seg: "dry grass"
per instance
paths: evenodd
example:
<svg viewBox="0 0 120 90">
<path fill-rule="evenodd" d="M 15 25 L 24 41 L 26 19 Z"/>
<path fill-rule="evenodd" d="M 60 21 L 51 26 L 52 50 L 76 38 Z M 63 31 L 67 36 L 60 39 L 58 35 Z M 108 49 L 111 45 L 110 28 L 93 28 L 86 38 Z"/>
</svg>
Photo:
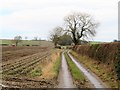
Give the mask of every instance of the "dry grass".
<svg viewBox="0 0 120 90">
<path fill-rule="evenodd" d="M 60 56 L 60 51 L 57 52 L 52 54 L 50 58 L 46 58 L 45 62 L 46 60 L 47 62 L 46 61 L 45 63 L 41 65 L 42 69 L 42 75 L 37 77 L 39 79 L 44 79 L 42 78 L 49 80 L 57 77 L 57 73 L 54 69 L 54 66 L 56 62 Z"/>
</svg>

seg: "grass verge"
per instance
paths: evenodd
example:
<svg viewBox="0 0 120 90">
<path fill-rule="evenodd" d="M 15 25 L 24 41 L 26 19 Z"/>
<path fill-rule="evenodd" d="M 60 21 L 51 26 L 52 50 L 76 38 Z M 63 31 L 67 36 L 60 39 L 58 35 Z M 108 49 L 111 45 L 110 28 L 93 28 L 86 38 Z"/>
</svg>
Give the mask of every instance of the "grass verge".
<svg viewBox="0 0 120 90">
<path fill-rule="evenodd" d="M 74 63 L 71 59 L 66 52 L 64 54 L 68 64 L 70 70 L 72 75 L 76 85 L 76 82 L 82 85 L 85 85 L 86 79 L 84 75 Z"/>
<path fill-rule="evenodd" d="M 60 56 L 61 51 L 57 50 L 57 52 L 55 52 L 49 57 L 51 58 L 46 58 L 46 61 L 48 62 L 43 62 L 45 63 L 41 65 L 42 69 L 42 75 L 38 78 L 41 79 L 43 78 L 47 80 L 52 80 L 56 81 L 58 76 L 60 66 L 61 62 L 61 54 Z"/>
<path fill-rule="evenodd" d="M 83 63 L 87 68 L 88 68 L 99 77 L 100 77 L 103 82 L 110 88 L 117 88 L 117 83 L 115 78 L 117 77 L 114 75 L 109 71 L 110 67 L 107 67 L 107 65 L 100 63 L 102 64 L 98 64 L 98 62 L 86 56 L 82 56 L 82 55 L 75 53 L 77 52 L 71 51 L 71 54 L 79 60 L 79 62 Z"/>
<path fill-rule="evenodd" d="M 61 64 L 61 52 L 59 56 L 57 59 L 54 63 L 53 70 L 55 72 L 55 76 L 57 79 L 57 75 L 58 76 Z"/>
<path fill-rule="evenodd" d="M 40 66 L 38 66 L 33 70 L 32 71 L 30 74 L 31 77 L 34 77 L 40 80 L 41 79 L 51 80 L 52 79 L 56 79 L 58 75 L 61 62 L 61 58 L 60 51 L 56 50 L 53 50 L 51 55 L 48 57 L 43 59 L 45 60 L 38 65 Z"/>
</svg>

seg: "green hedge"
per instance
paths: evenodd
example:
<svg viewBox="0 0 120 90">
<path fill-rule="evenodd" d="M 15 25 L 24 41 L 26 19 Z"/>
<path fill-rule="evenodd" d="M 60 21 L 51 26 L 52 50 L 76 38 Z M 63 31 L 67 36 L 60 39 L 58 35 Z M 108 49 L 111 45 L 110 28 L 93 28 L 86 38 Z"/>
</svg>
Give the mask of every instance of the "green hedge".
<svg viewBox="0 0 120 90">
<path fill-rule="evenodd" d="M 99 61 L 100 62 L 109 64 L 117 61 L 116 56 L 118 52 L 118 47 L 120 47 L 120 43 L 107 43 L 105 44 L 101 44 L 87 45 L 78 45 L 74 47 L 73 48 L 74 51 L 82 55 L 87 55 L 89 57 Z"/>
</svg>

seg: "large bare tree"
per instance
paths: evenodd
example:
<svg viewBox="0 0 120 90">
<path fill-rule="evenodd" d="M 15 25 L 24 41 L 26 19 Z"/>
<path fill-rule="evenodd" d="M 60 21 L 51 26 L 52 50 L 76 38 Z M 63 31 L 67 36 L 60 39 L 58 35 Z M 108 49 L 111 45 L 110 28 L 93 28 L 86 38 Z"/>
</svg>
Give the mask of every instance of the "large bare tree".
<svg viewBox="0 0 120 90">
<path fill-rule="evenodd" d="M 69 15 L 64 18 L 66 29 L 65 27 L 65 31 L 70 32 L 72 37 L 72 39 L 75 45 L 79 44 L 80 43 L 80 39 L 85 38 L 87 38 L 95 36 L 96 32 L 95 29 L 97 28 L 98 24 L 99 23 L 96 23 L 92 17 L 93 16 L 88 15 L 90 14 L 83 13 L 85 14 L 81 13 L 73 13 Z"/>
</svg>

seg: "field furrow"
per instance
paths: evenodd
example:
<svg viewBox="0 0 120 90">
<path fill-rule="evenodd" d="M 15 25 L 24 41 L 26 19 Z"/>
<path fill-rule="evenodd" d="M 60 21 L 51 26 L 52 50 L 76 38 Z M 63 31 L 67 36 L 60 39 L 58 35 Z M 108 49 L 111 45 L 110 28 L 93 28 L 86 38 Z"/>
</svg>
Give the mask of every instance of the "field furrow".
<svg viewBox="0 0 120 90">
<path fill-rule="evenodd" d="M 40 53 L 38 54 L 33 56 L 33 55 L 29 57 L 19 60 L 21 61 L 15 62 L 11 65 L 10 63 L 10 65 L 6 65 L 6 68 L 5 66 L 1 69 L 3 69 L 3 74 L 5 72 L 9 72 L 7 71 L 13 70 L 28 64 L 34 62 L 35 62 L 35 60 L 39 59 L 43 56 L 48 54 L 47 51 L 46 53 L 42 53 L 44 54 Z M 31 60 L 31 58 L 32 58 L 32 59 Z"/>
<path fill-rule="evenodd" d="M 53 49 L 50 47 L 20 47 L 16 48 L 11 47 L 4 47 L 3 52 L 2 66 L 2 70 L 0 74 L 2 74 L 2 84 L 7 86 L 14 87 L 49 87 L 54 87 L 55 84 L 56 86 L 57 79 L 56 79 L 58 71 L 56 71 L 53 69 L 58 67 L 56 66 L 55 68 L 56 61 L 59 56 L 60 51 L 59 50 L 59 54 L 57 49 Z M 8 48 L 8 50 L 6 49 Z"/>
</svg>

